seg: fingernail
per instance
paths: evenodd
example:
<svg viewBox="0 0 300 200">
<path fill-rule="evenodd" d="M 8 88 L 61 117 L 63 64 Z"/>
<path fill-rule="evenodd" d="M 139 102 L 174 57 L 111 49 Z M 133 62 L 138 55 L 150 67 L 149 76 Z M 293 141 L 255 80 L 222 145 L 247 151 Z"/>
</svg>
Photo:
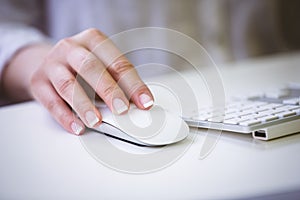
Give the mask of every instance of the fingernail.
<svg viewBox="0 0 300 200">
<path fill-rule="evenodd" d="M 92 111 L 87 111 L 85 117 L 86 117 L 86 121 L 87 121 L 90 127 L 93 127 L 100 121 L 96 114 Z"/>
<path fill-rule="evenodd" d="M 154 102 L 153 101 L 149 95 L 145 94 L 141 94 L 139 97 L 139 99 L 144 108 L 147 108 L 153 105 Z"/>
<path fill-rule="evenodd" d="M 73 122 L 72 121 L 71 128 L 76 135 L 79 135 L 83 129 L 84 128 L 75 122 Z"/>
<path fill-rule="evenodd" d="M 128 106 L 124 103 L 124 101 L 118 98 L 115 98 L 113 101 L 113 106 L 115 110 L 117 113 L 118 114 L 120 114 L 128 110 Z"/>
</svg>

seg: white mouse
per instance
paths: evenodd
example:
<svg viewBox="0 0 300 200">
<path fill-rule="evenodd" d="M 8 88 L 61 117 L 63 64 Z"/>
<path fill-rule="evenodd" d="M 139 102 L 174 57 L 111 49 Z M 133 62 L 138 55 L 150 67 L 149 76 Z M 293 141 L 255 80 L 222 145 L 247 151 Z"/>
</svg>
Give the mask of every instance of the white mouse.
<svg viewBox="0 0 300 200">
<path fill-rule="evenodd" d="M 170 144 L 178 142 L 186 138 L 189 132 L 189 128 L 185 121 L 183 121 L 180 117 L 173 114 L 165 110 L 159 106 L 154 105 L 150 110 L 142 110 L 138 109 L 135 105 L 131 104 L 129 111 L 125 114 L 119 115 L 114 115 L 106 105 L 102 104 L 101 103 L 100 107 L 98 103 L 98 108 L 102 115 L 102 124 L 97 127 L 91 129 L 99 132 L 104 133 L 115 138 L 127 141 L 128 142 L 144 146 L 158 146 Z"/>
</svg>

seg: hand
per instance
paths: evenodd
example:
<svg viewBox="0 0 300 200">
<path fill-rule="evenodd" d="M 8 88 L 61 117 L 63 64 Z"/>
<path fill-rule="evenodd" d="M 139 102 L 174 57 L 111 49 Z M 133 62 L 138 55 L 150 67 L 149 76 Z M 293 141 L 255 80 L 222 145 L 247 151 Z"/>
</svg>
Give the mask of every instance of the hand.
<svg viewBox="0 0 300 200">
<path fill-rule="evenodd" d="M 149 109 L 153 103 L 153 97 L 150 91 L 140 78 L 132 65 L 118 50 L 101 32 L 95 29 L 89 29 L 72 37 L 66 38 L 58 42 L 48 53 L 37 67 L 37 69 L 32 75 L 30 83 L 30 91 L 33 97 L 44 105 L 52 115 L 64 128 L 70 132 L 78 135 L 83 133 L 85 126 L 90 127 L 98 126 L 101 122 L 101 113 L 97 110 L 80 83 L 78 81 L 77 76 L 79 76 L 97 93 L 115 114 L 121 114 L 127 111 L 129 107 L 129 99 L 140 109 Z M 79 118 L 73 114 L 72 109 L 75 111 Z M 100 45 L 105 41 L 109 41 L 104 45 Z"/>
</svg>

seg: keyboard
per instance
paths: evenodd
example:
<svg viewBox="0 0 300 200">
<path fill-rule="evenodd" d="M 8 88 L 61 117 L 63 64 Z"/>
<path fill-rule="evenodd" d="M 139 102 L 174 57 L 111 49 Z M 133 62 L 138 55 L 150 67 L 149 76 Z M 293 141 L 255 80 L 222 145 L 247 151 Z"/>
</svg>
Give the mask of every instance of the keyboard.
<svg viewBox="0 0 300 200">
<path fill-rule="evenodd" d="M 193 115 L 184 119 L 188 124 L 189 126 L 193 127 L 208 128 L 240 133 L 251 134 L 255 139 L 268 140 L 291 134 L 300 132 L 300 84 L 294 83 L 287 87 L 276 91 L 267 92 L 263 94 L 248 96 L 230 101 L 226 103 L 224 107 L 207 107 L 201 108 Z"/>
</svg>

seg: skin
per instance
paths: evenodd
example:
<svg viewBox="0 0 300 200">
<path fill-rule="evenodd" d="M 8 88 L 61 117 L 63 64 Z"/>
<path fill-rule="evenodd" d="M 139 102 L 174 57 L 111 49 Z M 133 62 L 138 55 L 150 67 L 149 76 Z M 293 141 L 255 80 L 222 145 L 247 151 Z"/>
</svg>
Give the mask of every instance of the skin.
<svg viewBox="0 0 300 200">
<path fill-rule="evenodd" d="M 60 125 L 69 132 L 78 135 L 84 133 L 85 127 L 95 127 L 101 124 L 101 114 L 96 108 L 88 96 L 83 88 L 82 82 L 78 81 L 77 77 L 80 76 L 108 106 L 114 113 L 119 114 L 125 113 L 129 107 L 129 101 L 132 101 L 139 109 L 149 109 L 153 102 L 153 97 L 149 89 L 140 78 L 132 65 L 118 50 L 111 41 L 107 40 L 107 37 L 97 29 L 88 29 L 78 34 L 68 38 L 63 39 L 53 46 L 48 44 L 36 44 L 25 47 L 15 54 L 13 58 L 6 67 L 3 73 L 3 88 L 8 97 L 13 101 L 21 101 L 34 99 L 40 102 L 51 114 Z M 105 45 L 99 45 L 105 41 Z M 78 116 L 74 115 L 73 110 Z"/>
</svg>

